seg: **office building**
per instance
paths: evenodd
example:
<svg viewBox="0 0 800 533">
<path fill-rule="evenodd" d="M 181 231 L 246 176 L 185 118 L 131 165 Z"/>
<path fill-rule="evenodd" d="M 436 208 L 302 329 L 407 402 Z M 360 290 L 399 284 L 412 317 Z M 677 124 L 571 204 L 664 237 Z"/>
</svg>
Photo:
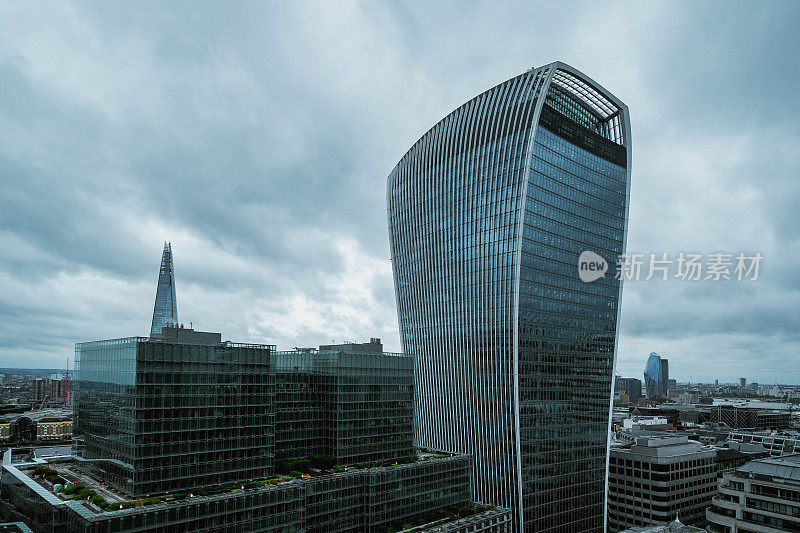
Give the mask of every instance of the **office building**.
<svg viewBox="0 0 800 533">
<path fill-rule="evenodd" d="M 699 526 L 705 526 L 705 509 L 709 504 L 716 487 L 715 451 L 681 435 L 654 435 L 640 437 L 629 447 L 612 447 L 610 452 L 608 510 L 608 527 L 610 532 L 617 532 L 630 527 L 667 524 L 679 516 L 683 523 Z"/>
<path fill-rule="evenodd" d="M 165 242 L 160 267 L 151 328 L 151 335 L 161 333 L 163 327 L 178 324 L 177 302 L 176 297 L 173 258 L 172 254 L 171 243 Z"/>
<path fill-rule="evenodd" d="M 733 472 L 725 473 L 719 483 L 719 489 L 706 513 L 709 524 L 708 531 L 715 533 L 743 533 L 748 532 L 767 533 L 793 531 L 800 531 L 800 453 L 781 457 L 758 459 L 750 462 Z"/>
<path fill-rule="evenodd" d="M 727 405 L 718 405 L 708 408 L 709 414 L 709 421 L 717 423 L 724 423 L 730 428 L 737 429 L 741 428 L 762 429 L 781 429 L 793 427 L 792 414 L 790 411 L 759 409 L 761 408 L 741 407 L 729 404 Z"/>
<path fill-rule="evenodd" d="M 746 389 L 746 387 L 747 381 L 745 377 L 741 377 L 740 379 L 739 377 L 739 388 L 742 389 Z"/>
<path fill-rule="evenodd" d="M 319 456 L 327 457 L 339 464 L 354 464 L 375 461 L 391 461 L 412 456 L 415 452 L 413 441 L 414 393 L 413 358 L 397 354 L 322 349 L 318 351 L 277 352 L 273 358 L 272 370 L 275 375 L 276 399 L 276 464 Z"/>
<path fill-rule="evenodd" d="M 647 399 L 654 399 L 666 396 L 667 381 L 664 375 L 665 368 L 668 372 L 668 365 L 662 364 L 662 360 L 657 353 L 654 352 L 649 355 L 644 372 L 644 377 Z"/>
<path fill-rule="evenodd" d="M 623 391 L 628 396 L 630 403 L 635 404 L 642 396 L 642 385 L 641 380 L 634 378 L 625 378 L 618 376 L 615 379 L 615 391 Z"/>
<path fill-rule="evenodd" d="M 321 533 L 398 531 L 412 524 L 428 531 L 499 533 L 512 531 L 511 510 L 471 504 L 472 459 L 466 455 L 416 450 L 413 444 L 414 359 L 400 354 L 347 352 L 343 350 L 276 352 L 273 346 L 223 342 L 219 334 L 166 325 L 158 335 L 76 344 L 75 414 L 76 433 L 73 457 L 25 457 L 14 460 L 13 448 L 4 456 L 0 486 L 0 511 L 14 519 L 26 521 L 37 531 L 111 532 L 116 531 L 273 531 Z"/>
<path fill-rule="evenodd" d="M 602 531 L 603 525 L 607 448 L 621 283 L 613 274 L 625 247 L 630 175 L 631 141 L 627 106 L 593 80 L 568 65 L 557 62 L 521 74 L 473 98 L 438 122 L 409 149 L 387 178 L 388 221 L 400 332 L 404 352 L 415 356 L 417 387 L 416 434 L 419 446 L 470 454 L 474 459 L 473 487 L 475 500 L 514 508 L 517 531 Z M 593 268 L 607 266 L 608 274 L 584 283 L 579 275 L 579 257 L 586 251 L 593 253 Z"/>
<path fill-rule="evenodd" d="M 275 531 L 301 533 L 333 533 L 358 531 L 376 533 L 405 529 L 408 525 L 419 526 L 419 530 L 455 533 L 508 533 L 512 517 L 509 510 L 469 504 L 469 480 L 471 476 L 471 462 L 468 457 L 427 454 L 408 464 L 371 465 L 363 468 L 347 467 L 342 472 L 302 477 L 283 476 L 237 484 L 211 487 L 190 493 L 167 493 L 131 501 L 110 488 L 97 486 L 95 477 L 88 498 L 79 495 L 86 477 L 78 478 L 74 459 L 12 461 L 10 449 L 4 457 L 0 482 L 0 514 L 25 523 L 38 533 L 53 531 L 83 533 L 174 531 L 220 532 Z M 58 484 L 74 482 L 80 489 L 65 496 L 46 476 Z M 40 469 L 48 473 L 43 478 Z"/>
<path fill-rule="evenodd" d="M 274 450 L 274 377 L 270 370 L 270 357 L 275 350 L 275 346 L 223 343 L 219 334 L 165 326 L 160 334 L 145 338 L 134 337 L 76 344 L 75 359 L 73 443 L 76 457 L 90 470 L 120 491 L 133 496 L 265 478 L 273 474 Z"/>
<path fill-rule="evenodd" d="M 733 431 L 728 434 L 726 440 L 730 443 L 738 443 L 746 446 L 746 449 L 755 451 L 762 450 L 769 453 L 773 457 L 788 455 L 800 454 L 800 435 L 794 432 L 789 434 L 772 431 L 751 432 Z"/>
</svg>

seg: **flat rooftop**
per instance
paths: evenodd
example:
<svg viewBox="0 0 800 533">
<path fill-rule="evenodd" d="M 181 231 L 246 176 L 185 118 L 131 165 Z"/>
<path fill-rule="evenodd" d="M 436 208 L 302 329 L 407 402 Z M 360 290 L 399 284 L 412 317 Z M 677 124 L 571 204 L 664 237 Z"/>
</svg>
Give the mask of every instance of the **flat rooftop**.
<svg viewBox="0 0 800 533">
<path fill-rule="evenodd" d="M 36 492 L 44 496 L 51 504 L 70 503 L 70 507 L 80 506 L 82 514 L 99 514 L 133 508 L 137 506 L 137 499 L 133 499 L 105 483 L 100 479 L 78 468 L 77 461 L 73 456 L 38 457 L 34 461 L 6 465 L 11 473 L 17 475 L 26 485 L 35 487 Z M 388 468 L 426 461 L 451 457 L 460 457 L 459 455 L 432 451 L 420 450 L 413 462 L 391 461 L 371 463 L 357 466 L 335 467 L 335 471 L 320 471 L 314 474 L 306 474 L 302 476 L 278 475 L 271 478 L 224 484 L 191 491 L 177 491 L 138 499 L 141 505 L 174 504 L 189 498 L 198 498 L 215 496 L 247 490 L 259 490 L 286 483 L 292 483 L 313 477 L 335 475 L 362 470 Z M 94 496 L 100 496 L 102 500 L 90 501 L 79 495 L 82 488 L 92 492 Z M 68 494 L 62 489 L 56 492 L 56 485 L 66 485 L 67 482 L 75 486 Z M 37 468 L 41 473 L 46 467 L 48 473 L 37 475 Z"/>
<path fill-rule="evenodd" d="M 737 469 L 737 474 L 754 475 L 793 481 L 800 482 L 800 454 L 794 454 L 771 458 L 756 459 L 750 462 Z"/>
</svg>

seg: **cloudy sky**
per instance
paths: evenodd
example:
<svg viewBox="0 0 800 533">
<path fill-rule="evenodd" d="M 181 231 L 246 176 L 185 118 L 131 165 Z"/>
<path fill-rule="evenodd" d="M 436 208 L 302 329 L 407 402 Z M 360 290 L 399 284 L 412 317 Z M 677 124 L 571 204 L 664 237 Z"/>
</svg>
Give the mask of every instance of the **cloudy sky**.
<svg viewBox="0 0 800 533">
<path fill-rule="evenodd" d="M 237 341 L 276 343 L 281 349 L 381 336 L 389 350 L 400 350 L 385 218 L 385 178 L 399 158 L 436 121 L 476 94 L 531 67 L 562 60 L 589 74 L 626 102 L 631 111 L 634 146 L 628 250 L 640 252 L 761 252 L 760 280 L 748 282 L 637 281 L 624 290 L 618 370 L 639 378 L 649 351 L 670 359 L 671 374 L 681 380 L 733 380 L 741 376 L 764 383 L 800 383 L 800 178 L 799 5 L 795 3 L 528 3 L 326 2 L 180 3 L 0 3 L 0 366 L 62 367 L 77 341 L 148 334 L 162 242 L 173 242 L 180 319 Z"/>
</svg>

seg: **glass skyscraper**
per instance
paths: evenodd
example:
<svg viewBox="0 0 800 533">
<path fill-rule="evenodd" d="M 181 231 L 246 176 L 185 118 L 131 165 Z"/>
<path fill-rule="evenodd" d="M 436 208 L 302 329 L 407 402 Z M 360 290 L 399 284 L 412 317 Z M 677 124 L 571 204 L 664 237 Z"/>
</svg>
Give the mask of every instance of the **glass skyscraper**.
<svg viewBox="0 0 800 533">
<path fill-rule="evenodd" d="M 442 119 L 414 144 L 389 175 L 387 186 L 388 220 L 401 339 L 405 353 L 415 355 L 417 444 L 427 448 L 471 454 L 474 460 L 473 497 L 478 501 L 513 508 L 518 531 L 603 531 L 604 522 L 607 452 L 621 283 L 612 275 L 625 248 L 630 176 L 630 127 L 627 107 L 597 83 L 570 66 L 558 62 L 527 71 L 475 97 Z M 587 284 L 578 277 L 578 256 L 590 250 L 607 260 L 610 273 Z"/>
<path fill-rule="evenodd" d="M 645 386 L 648 399 L 652 399 L 666 396 L 668 376 L 668 361 L 660 357 L 657 353 L 654 352 L 649 355 L 644 371 Z"/>
<path fill-rule="evenodd" d="M 151 330 L 151 334 L 156 334 L 161 333 L 162 327 L 178 323 L 177 304 L 175 290 L 175 285 L 173 261 L 171 243 L 165 242 L 162 257 L 157 287 Z"/>
</svg>

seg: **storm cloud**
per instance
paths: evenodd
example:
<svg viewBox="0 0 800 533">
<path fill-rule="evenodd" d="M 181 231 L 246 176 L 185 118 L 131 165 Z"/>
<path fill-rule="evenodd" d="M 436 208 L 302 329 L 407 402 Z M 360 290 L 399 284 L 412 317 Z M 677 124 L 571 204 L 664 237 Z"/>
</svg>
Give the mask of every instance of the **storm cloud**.
<svg viewBox="0 0 800 533">
<path fill-rule="evenodd" d="M 561 59 L 593 77 L 629 105 L 633 132 L 633 167 L 628 248 L 639 253 L 760 252 L 764 257 L 759 281 L 750 282 L 631 281 L 624 288 L 618 368 L 623 375 L 640 376 L 649 351 L 669 358 L 671 374 L 679 379 L 800 383 L 800 231 L 800 97 L 797 93 L 800 8 L 794 3 L 539 3 L 240 3 L 0 3 L 0 366 L 61 367 L 78 341 L 146 334 L 149 328 L 161 249 L 165 239 L 173 243 L 179 316 L 199 329 L 218 331 L 233 341 L 275 343 L 281 348 L 381 337 L 389 350 L 400 350 L 386 228 L 385 179 L 397 160 L 434 123 L 469 98 L 529 68 Z"/>
</svg>

